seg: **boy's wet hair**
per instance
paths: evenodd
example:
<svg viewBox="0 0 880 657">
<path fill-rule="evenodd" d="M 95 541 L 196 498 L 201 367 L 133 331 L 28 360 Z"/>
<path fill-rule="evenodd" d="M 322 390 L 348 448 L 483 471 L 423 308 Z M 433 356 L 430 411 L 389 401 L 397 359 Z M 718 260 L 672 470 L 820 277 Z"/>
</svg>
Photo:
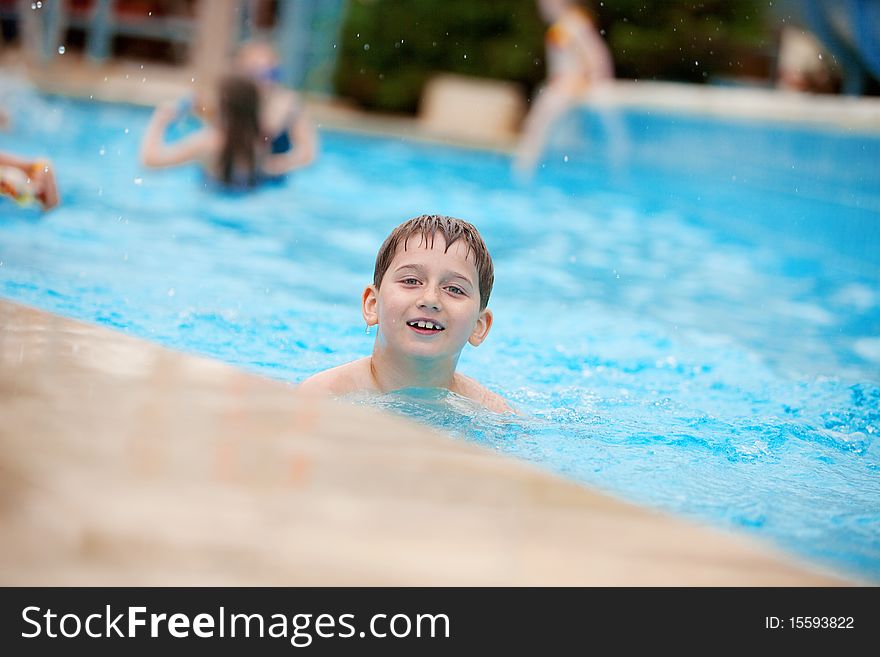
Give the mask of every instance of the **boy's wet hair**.
<svg viewBox="0 0 880 657">
<path fill-rule="evenodd" d="M 419 244 L 432 244 L 437 233 L 443 234 L 446 245 L 446 252 L 457 240 L 463 240 L 468 248 L 468 255 L 473 254 L 478 276 L 481 309 L 486 309 L 494 281 L 494 270 L 491 257 L 483 240 L 475 226 L 463 220 L 443 215 L 421 215 L 405 222 L 396 227 L 386 239 L 378 251 L 374 270 L 373 283 L 378 288 L 396 253 L 398 246 L 402 243 L 405 250 L 407 241 L 414 236 L 420 236 L 422 240 Z"/>
</svg>

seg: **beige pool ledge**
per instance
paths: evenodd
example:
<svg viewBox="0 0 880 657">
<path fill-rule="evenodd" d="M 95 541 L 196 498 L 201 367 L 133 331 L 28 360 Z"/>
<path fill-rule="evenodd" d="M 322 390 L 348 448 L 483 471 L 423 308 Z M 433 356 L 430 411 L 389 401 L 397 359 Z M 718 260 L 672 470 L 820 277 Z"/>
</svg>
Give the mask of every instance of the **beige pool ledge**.
<svg viewBox="0 0 880 657">
<path fill-rule="evenodd" d="M 212 360 L 179 353 L 114 331 L 0 300 L 0 585 L 672 585 L 789 586 L 857 584 L 744 537 L 698 526 L 627 504 L 494 452 L 366 407 L 300 396 L 293 387 Z"/>
</svg>

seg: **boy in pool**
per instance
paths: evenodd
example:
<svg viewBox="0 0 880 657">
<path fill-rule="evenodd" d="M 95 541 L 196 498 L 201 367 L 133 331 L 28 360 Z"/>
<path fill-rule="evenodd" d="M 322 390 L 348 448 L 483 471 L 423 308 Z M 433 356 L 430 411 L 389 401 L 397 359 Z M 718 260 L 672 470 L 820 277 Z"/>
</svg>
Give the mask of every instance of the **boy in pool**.
<svg viewBox="0 0 880 657">
<path fill-rule="evenodd" d="M 470 399 L 495 412 L 514 412 L 506 401 L 474 380 L 454 371 L 465 342 L 477 347 L 486 339 L 494 318 L 487 305 L 494 279 L 493 264 L 485 244 L 475 226 L 460 219 L 436 215 L 423 215 L 407 221 L 395 228 L 382 244 L 377 256 L 372 284 L 365 288 L 362 298 L 362 313 L 367 326 L 378 325 L 372 355 L 313 375 L 300 385 L 302 391 L 341 395 L 361 391 L 384 392 L 405 388 L 444 388 Z"/>
</svg>

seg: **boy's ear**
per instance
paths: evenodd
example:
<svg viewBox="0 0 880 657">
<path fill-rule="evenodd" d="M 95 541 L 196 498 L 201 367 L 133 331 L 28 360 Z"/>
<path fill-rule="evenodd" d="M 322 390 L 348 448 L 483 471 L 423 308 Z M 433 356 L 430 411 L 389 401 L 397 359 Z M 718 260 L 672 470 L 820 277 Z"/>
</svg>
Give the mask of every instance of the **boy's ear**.
<svg viewBox="0 0 880 657">
<path fill-rule="evenodd" d="M 493 322 L 493 313 L 487 308 L 481 311 L 474 328 L 469 338 L 468 342 L 473 346 L 479 346 L 486 338 Z"/>
<path fill-rule="evenodd" d="M 362 297 L 362 314 L 367 326 L 372 326 L 378 324 L 378 292 L 375 286 L 371 284 L 365 288 Z"/>
</svg>

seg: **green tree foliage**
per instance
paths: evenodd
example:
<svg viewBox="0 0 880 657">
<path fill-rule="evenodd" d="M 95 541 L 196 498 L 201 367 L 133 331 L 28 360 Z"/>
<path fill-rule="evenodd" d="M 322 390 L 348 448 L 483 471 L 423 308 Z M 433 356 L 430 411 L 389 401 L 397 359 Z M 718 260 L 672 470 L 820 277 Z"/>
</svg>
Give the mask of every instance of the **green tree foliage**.
<svg viewBox="0 0 880 657">
<path fill-rule="evenodd" d="M 528 91 L 544 77 L 543 42 L 544 26 L 537 14 L 534 0 L 350 0 L 342 40 L 335 80 L 338 94 L 357 101 L 366 108 L 403 112 L 415 112 L 425 82 L 436 72 L 448 72 L 520 82 Z"/>
<path fill-rule="evenodd" d="M 599 25 L 603 29 L 613 54 L 617 77 L 632 79 L 654 79 L 696 82 L 705 82 L 720 76 L 763 76 L 769 74 L 767 67 L 775 52 L 777 41 L 767 18 L 768 0 L 607 0 L 594 6 Z"/>
<path fill-rule="evenodd" d="M 545 76 L 544 49 L 545 26 L 538 14 L 535 0 L 349 0 L 335 77 L 336 92 L 370 109 L 397 112 L 415 112 L 425 83 L 434 73 L 447 72 L 519 82 L 529 94 Z M 597 0 L 584 5 L 592 10 L 613 53 L 617 77 L 705 82 L 718 76 L 759 75 L 767 54 L 776 46 L 765 21 L 766 0 Z"/>
</svg>

